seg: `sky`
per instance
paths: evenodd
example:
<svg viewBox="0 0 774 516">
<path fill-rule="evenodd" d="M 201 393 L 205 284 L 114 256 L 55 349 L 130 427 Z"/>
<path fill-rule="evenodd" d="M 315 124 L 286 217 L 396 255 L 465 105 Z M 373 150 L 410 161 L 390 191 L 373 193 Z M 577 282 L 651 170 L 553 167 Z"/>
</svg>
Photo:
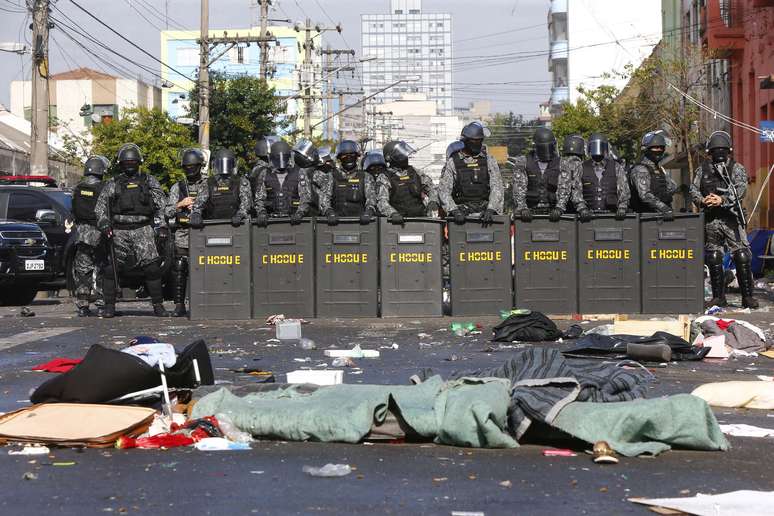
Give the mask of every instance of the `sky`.
<svg viewBox="0 0 774 516">
<path fill-rule="evenodd" d="M 545 52 L 548 48 L 547 14 L 550 2 L 544 0 L 423 0 L 423 10 L 430 12 L 450 12 L 453 16 L 455 106 L 463 107 L 475 100 L 491 100 L 495 111 L 522 114 L 527 118 L 537 117 L 538 105 L 550 97 L 550 79 Z M 199 0 L 75 0 L 81 5 L 152 55 L 158 58 L 160 49 L 159 29 L 168 28 L 199 29 Z M 327 33 L 324 42 L 336 48 L 353 48 L 360 53 L 360 14 L 388 13 L 390 0 L 274 0 L 270 18 L 301 20 L 310 17 L 312 21 L 330 25 L 332 20 L 343 25 L 343 34 Z M 66 14 L 97 39 L 116 51 L 157 73 L 161 65 L 104 28 L 67 0 L 51 0 L 53 17 L 66 20 Z M 55 73 L 83 66 L 100 69 L 91 57 L 55 26 L 51 31 L 49 56 L 51 72 Z M 17 42 L 30 44 L 29 18 L 24 14 L 24 0 L 0 0 L 0 43 Z M 246 27 L 250 18 L 250 0 L 210 0 L 210 28 Z M 0 103 L 9 106 L 9 85 L 11 81 L 30 77 L 30 55 L 21 56 L 0 51 Z M 110 59 L 127 67 L 125 76 L 141 77 L 149 83 L 154 78 L 150 73 L 115 56 Z M 500 57 L 505 54 L 518 52 L 521 57 Z M 115 71 L 106 68 L 107 73 L 117 75 Z M 517 84 L 491 84 L 510 82 Z"/>
</svg>

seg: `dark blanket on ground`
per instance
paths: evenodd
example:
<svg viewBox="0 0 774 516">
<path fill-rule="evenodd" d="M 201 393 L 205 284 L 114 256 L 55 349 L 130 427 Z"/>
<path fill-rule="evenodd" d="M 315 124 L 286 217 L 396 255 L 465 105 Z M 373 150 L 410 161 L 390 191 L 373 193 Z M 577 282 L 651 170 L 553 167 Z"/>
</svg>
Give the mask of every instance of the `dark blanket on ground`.
<svg viewBox="0 0 774 516">
<path fill-rule="evenodd" d="M 509 379 L 512 387 L 509 411 L 509 428 L 518 440 L 534 420 L 551 424 L 559 412 L 569 403 L 577 401 L 598 402 L 615 402 L 633 400 L 644 396 L 646 383 L 649 377 L 642 370 L 630 370 L 596 362 L 589 363 L 576 361 L 571 363 L 556 350 L 545 348 L 534 348 L 523 351 L 497 368 L 453 373 L 452 378 L 473 377 L 497 377 Z M 429 377 L 429 371 L 423 371 L 420 377 Z"/>
<path fill-rule="evenodd" d="M 664 344 L 670 346 L 672 353 L 672 360 L 679 361 L 689 361 L 702 360 L 710 349 L 693 346 L 682 338 L 668 333 L 659 331 L 648 337 L 629 335 L 613 335 L 589 334 L 584 336 L 578 340 L 573 348 L 564 351 L 565 355 L 571 356 L 582 355 L 592 357 L 597 356 L 614 357 L 626 358 L 627 344 L 631 343 L 651 345 Z"/>
<path fill-rule="evenodd" d="M 558 339 L 562 336 L 562 332 L 557 328 L 556 324 L 541 312 L 532 311 L 527 313 L 519 313 L 513 314 L 493 328 L 493 341 L 503 342 L 522 341 L 532 342 L 549 341 L 554 341 Z"/>
</svg>

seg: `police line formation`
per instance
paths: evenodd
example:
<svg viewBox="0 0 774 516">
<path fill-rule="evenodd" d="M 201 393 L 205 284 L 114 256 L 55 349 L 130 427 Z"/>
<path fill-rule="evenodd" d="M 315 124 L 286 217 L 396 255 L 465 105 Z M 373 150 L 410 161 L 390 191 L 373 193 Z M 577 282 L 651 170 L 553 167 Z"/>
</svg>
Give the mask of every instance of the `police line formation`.
<svg viewBox="0 0 774 516">
<path fill-rule="evenodd" d="M 238 175 L 236 155 L 226 148 L 215 152 L 210 161 L 210 175 L 204 176 L 205 156 L 199 149 L 187 149 L 180 155 L 185 176 L 165 194 L 156 178 L 141 172 L 142 152 L 134 143 L 123 144 L 116 156 L 117 175 L 104 179 L 111 163 L 103 156 L 91 156 L 85 163 L 83 180 L 74 188 L 73 207 L 78 239 L 74 270 L 78 315 L 88 317 L 90 292 L 96 288 L 94 271 L 100 272 L 103 301 L 99 316 L 114 317 L 119 275 L 128 270 L 141 271 L 156 316 L 185 316 L 189 268 L 251 262 L 248 230 L 245 258 L 218 251 L 212 239 L 193 253 L 194 235 L 243 227 L 259 232 L 284 221 L 283 228 L 314 227 L 317 248 L 326 243 L 348 246 L 349 252 L 337 252 L 335 245 L 317 253 L 318 268 L 341 263 L 376 266 L 374 256 L 358 250 L 369 238 L 361 231 L 348 236 L 336 227 L 366 228 L 379 220 L 382 236 L 414 247 L 382 249 L 381 260 L 385 266 L 399 262 L 416 264 L 438 262 L 443 239 L 440 222 L 448 221 L 452 307 L 479 305 L 480 310 L 490 310 L 485 297 L 511 281 L 510 219 L 503 218 L 505 190 L 498 165 L 483 143 L 490 132 L 482 122 L 465 125 L 459 140 L 450 144 L 438 187 L 409 163 L 414 149 L 404 141 L 391 141 L 381 150 L 362 154 L 356 141 L 342 140 L 333 152 L 302 139 L 293 147 L 278 137 L 268 136 L 256 143 L 257 163 L 249 174 Z M 578 283 L 577 275 L 590 274 L 590 296 L 604 271 L 583 271 L 580 262 L 595 259 L 619 262 L 633 259 L 630 236 L 622 236 L 633 221 L 652 219 L 662 228 L 675 223 L 671 200 L 678 187 L 661 166 L 667 143 L 662 132 L 647 133 L 641 141 L 642 157 L 628 172 L 616 159 L 604 134 L 566 136 L 560 153 L 551 129 L 538 128 L 529 154 L 515 158 L 512 190 L 517 239 L 530 224 L 542 223 L 544 229 L 567 227 L 571 233 L 532 230 L 531 244 L 515 254 L 517 307 L 529 297 L 527 289 L 519 290 L 519 266 L 529 275 L 547 273 L 553 283 Z M 691 230 L 699 235 L 670 232 L 677 245 L 651 252 L 653 258 L 684 260 L 702 279 L 701 251 L 710 273 L 713 305 L 726 306 L 723 255 L 728 248 L 735 262 L 744 307 L 756 308 L 742 202 L 748 183 L 745 167 L 733 160 L 731 137 L 725 132 L 714 132 L 706 142 L 706 158 L 695 172 L 690 194 L 704 224 Z M 337 292 L 334 286 L 317 285 L 317 292 L 294 292 L 312 304 L 317 297 L 316 315 L 346 315 L 348 305 L 361 303 L 362 278 Z M 174 239 L 173 283 L 175 308 L 171 315 L 163 306 L 162 273 L 156 239 Z M 561 300 L 585 294 L 545 284 L 536 297 L 559 306 L 540 306 L 551 314 L 579 308 L 572 299 L 563 307 Z M 400 300 L 413 315 L 420 311 L 428 285 L 413 281 Z M 253 257 L 256 267 L 304 262 L 303 252 Z M 603 245 L 582 250 L 575 258 L 574 239 L 580 240 L 585 223 Z M 389 231 L 434 222 L 437 234 L 402 235 Z M 402 273 L 381 268 L 383 315 L 390 302 L 385 275 Z M 337 314 L 322 309 L 325 294 L 344 296 L 329 305 Z M 613 274 L 639 276 L 639 262 L 634 269 L 615 267 Z M 295 236 L 274 235 L 275 243 L 293 245 Z M 210 286 L 228 296 L 230 278 L 220 285 Z M 483 264 L 479 272 L 457 269 L 471 263 Z M 560 275 L 551 275 L 559 264 L 573 261 Z M 261 304 L 260 284 L 255 283 L 255 305 Z M 440 264 L 432 288 L 441 289 Z M 209 291 L 203 285 L 192 286 L 193 294 Z M 491 277 L 495 261 L 505 267 Z M 700 242 L 698 250 L 678 241 Z M 220 242 L 233 245 L 227 230 Z M 533 269 L 529 265 L 544 262 L 548 269 Z M 625 288 L 634 281 L 630 279 L 614 287 Z M 375 283 L 380 272 L 368 269 Z M 351 269 L 346 274 L 362 274 L 362 269 Z M 263 287 L 271 291 L 271 277 Z M 273 308 L 283 309 L 281 298 Z M 444 219 L 431 219 L 440 211 Z M 240 280 L 251 282 L 249 274 Z"/>
</svg>

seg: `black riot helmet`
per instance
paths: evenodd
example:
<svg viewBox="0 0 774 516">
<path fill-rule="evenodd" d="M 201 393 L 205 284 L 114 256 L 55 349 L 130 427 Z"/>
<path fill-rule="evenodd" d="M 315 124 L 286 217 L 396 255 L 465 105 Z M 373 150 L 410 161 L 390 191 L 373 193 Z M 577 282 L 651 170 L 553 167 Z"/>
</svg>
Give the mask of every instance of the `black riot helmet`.
<svg viewBox="0 0 774 516">
<path fill-rule="evenodd" d="M 388 164 L 390 164 L 390 162 L 392 151 L 395 146 L 400 141 L 394 140 L 388 142 L 383 146 L 382 153 L 384 157 Z"/>
<path fill-rule="evenodd" d="M 713 163 L 723 163 L 727 162 L 730 154 L 733 149 L 730 135 L 724 131 L 714 131 L 708 139 L 706 145 L 706 149 L 711 156 Z"/>
<path fill-rule="evenodd" d="M 84 165 L 84 176 L 88 176 L 90 175 L 101 179 L 110 167 L 109 159 L 101 155 L 91 155 L 86 161 Z"/>
<path fill-rule="evenodd" d="M 334 158 L 331 152 L 331 147 L 321 147 L 318 151 L 319 158 L 321 165 L 329 167 L 335 164 Z"/>
<path fill-rule="evenodd" d="M 577 156 L 582 158 L 585 157 L 586 151 L 586 143 L 583 137 L 577 134 L 566 135 L 563 141 L 562 155 L 566 156 Z"/>
<path fill-rule="evenodd" d="M 656 132 L 649 132 L 644 135 L 641 142 L 641 149 L 645 157 L 657 164 L 663 159 L 665 154 L 667 143 L 665 136 L 660 130 Z"/>
<path fill-rule="evenodd" d="M 223 148 L 225 149 L 219 149 L 213 156 L 211 160 L 211 166 L 214 172 L 219 175 L 237 175 L 237 167 L 235 154 L 231 150 Z"/>
<path fill-rule="evenodd" d="M 293 157 L 296 165 L 302 168 L 307 168 L 315 166 L 320 163 L 319 152 L 312 142 L 306 139 L 301 139 L 293 146 Z"/>
<path fill-rule="evenodd" d="M 399 168 L 404 168 L 408 167 L 408 161 L 410 156 L 416 152 L 416 150 L 404 141 L 399 141 L 393 148 L 390 155 L 390 163 Z"/>
<path fill-rule="evenodd" d="M 270 151 L 270 162 L 273 168 L 280 172 L 284 172 L 290 167 L 291 151 L 290 146 L 283 140 L 279 140 L 279 141 L 272 143 Z"/>
<path fill-rule="evenodd" d="M 448 160 L 455 153 L 460 151 L 465 148 L 465 144 L 460 140 L 456 140 L 448 145 L 446 151 L 446 159 Z"/>
<path fill-rule="evenodd" d="M 256 158 L 264 163 L 268 163 L 271 143 L 265 137 L 260 139 L 256 142 L 255 149 Z"/>
<path fill-rule="evenodd" d="M 204 155 L 200 149 L 190 148 L 183 151 L 181 159 L 181 165 L 185 173 L 188 180 L 197 180 L 200 176 L 202 167 L 205 160 Z"/>
<path fill-rule="evenodd" d="M 340 162 L 342 167 L 345 171 L 350 172 L 356 169 L 358 156 L 360 155 L 358 144 L 352 140 L 343 140 L 338 144 L 336 151 L 336 157 Z"/>
<path fill-rule="evenodd" d="M 365 155 L 362 161 L 362 169 L 376 177 L 381 173 L 386 172 L 387 164 L 384 157 L 380 151 L 368 151 Z"/>
<path fill-rule="evenodd" d="M 475 156 L 481 153 L 483 146 L 483 140 L 491 134 L 484 124 L 478 121 L 467 124 L 462 130 L 460 140 L 463 142 L 465 150 L 470 154 Z"/>
<path fill-rule="evenodd" d="M 592 133 L 588 142 L 588 153 L 594 161 L 600 162 L 607 157 L 609 153 L 609 145 L 607 137 L 599 133 Z"/>
<path fill-rule="evenodd" d="M 544 162 L 549 162 L 556 156 L 556 138 L 550 129 L 544 127 L 540 127 L 535 130 L 533 137 L 534 150 L 539 161 Z"/>
<path fill-rule="evenodd" d="M 128 143 L 123 145 L 122 145 L 118 151 L 116 160 L 121 171 L 127 175 L 134 175 L 139 171 L 139 167 L 143 160 L 142 154 L 138 146 L 133 143 Z"/>
</svg>

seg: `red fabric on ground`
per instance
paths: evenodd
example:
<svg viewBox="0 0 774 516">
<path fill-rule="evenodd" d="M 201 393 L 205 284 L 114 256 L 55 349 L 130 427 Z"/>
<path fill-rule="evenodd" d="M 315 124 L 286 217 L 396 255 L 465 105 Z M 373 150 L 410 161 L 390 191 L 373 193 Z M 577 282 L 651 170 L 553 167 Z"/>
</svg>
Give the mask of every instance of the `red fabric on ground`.
<svg viewBox="0 0 774 516">
<path fill-rule="evenodd" d="M 63 373 L 68 371 L 83 360 L 81 359 L 59 358 L 55 358 L 50 361 L 33 367 L 32 371 L 40 371 L 56 373 Z"/>
</svg>

